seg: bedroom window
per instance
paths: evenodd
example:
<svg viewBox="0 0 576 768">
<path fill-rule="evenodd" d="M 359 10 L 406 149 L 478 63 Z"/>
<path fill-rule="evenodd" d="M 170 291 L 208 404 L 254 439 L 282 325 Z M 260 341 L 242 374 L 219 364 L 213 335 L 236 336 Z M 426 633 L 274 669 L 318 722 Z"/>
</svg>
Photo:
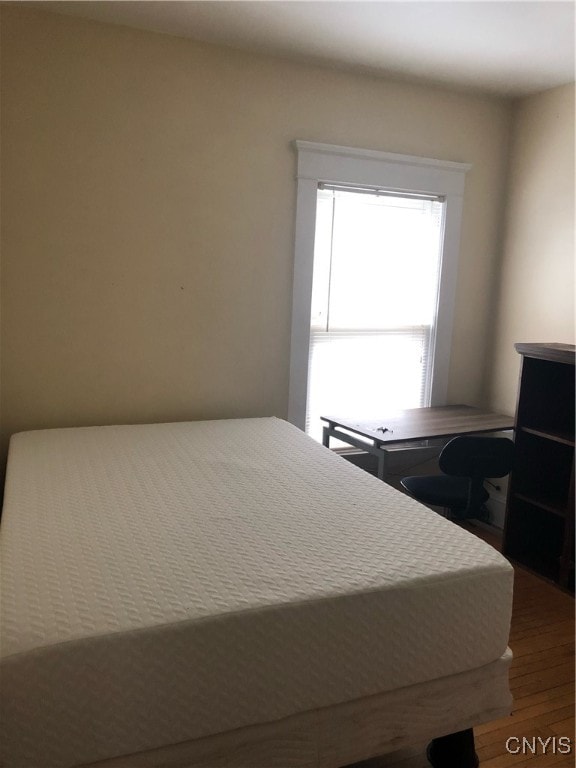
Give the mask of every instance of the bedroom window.
<svg viewBox="0 0 576 768">
<path fill-rule="evenodd" d="M 377 419 L 385 403 L 387 411 L 430 405 L 433 351 L 437 309 L 440 252 L 444 206 L 444 198 L 432 195 L 400 193 L 387 190 L 320 184 L 317 194 L 307 398 L 306 432 L 321 440 L 321 415 L 335 415 L 363 420 Z"/>
<path fill-rule="evenodd" d="M 400 408 L 445 404 L 447 388 L 464 177 L 470 165 L 459 163 L 298 141 L 298 182 L 289 401 L 289 421 L 321 439 L 321 414 L 370 420 Z"/>
</svg>

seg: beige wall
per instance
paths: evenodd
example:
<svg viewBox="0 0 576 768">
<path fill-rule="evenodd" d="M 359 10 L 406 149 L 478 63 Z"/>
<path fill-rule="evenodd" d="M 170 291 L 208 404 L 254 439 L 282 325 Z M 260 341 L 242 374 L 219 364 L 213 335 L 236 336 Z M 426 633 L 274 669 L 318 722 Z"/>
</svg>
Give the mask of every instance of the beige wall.
<svg viewBox="0 0 576 768">
<path fill-rule="evenodd" d="M 551 90 L 520 101 L 515 108 L 512 135 L 508 202 L 506 208 L 505 233 L 497 311 L 493 332 L 493 351 L 488 360 L 490 403 L 495 409 L 510 413 L 515 411 L 520 359 L 513 346 L 518 342 L 552 342 L 575 343 L 574 310 L 574 107 L 574 85 Z"/>
<path fill-rule="evenodd" d="M 511 105 L 505 101 L 291 63 L 171 37 L 11 6 L 2 10 L 2 58 L 3 370 L 2 393 L 4 439 L 14 431 L 54 426 L 263 415 L 286 416 L 295 202 L 295 156 L 291 143 L 296 138 L 473 163 L 467 182 L 449 395 L 453 401 L 480 401 L 487 329 L 490 324 Z"/>
</svg>

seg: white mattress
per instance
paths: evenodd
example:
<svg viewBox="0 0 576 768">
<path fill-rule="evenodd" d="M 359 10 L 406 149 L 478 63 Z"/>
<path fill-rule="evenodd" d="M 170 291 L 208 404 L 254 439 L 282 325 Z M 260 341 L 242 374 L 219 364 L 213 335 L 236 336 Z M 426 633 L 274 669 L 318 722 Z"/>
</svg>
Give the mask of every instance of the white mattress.
<svg viewBox="0 0 576 768">
<path fill-rule="evenodd" d="M 466 671 L 498 659 L 506 651 L 511 608 L 512 568 L 497 552 L 473 536 L 348 463 L 280 419 L 263 419 L 50 430 L 17 434 L 11 440 L 1 539 L 2 568 L 1 617 L 2 690 L 0 724 L 6 766 L 35 768 L 73 765 L 192 739 Z"/>
</svg>

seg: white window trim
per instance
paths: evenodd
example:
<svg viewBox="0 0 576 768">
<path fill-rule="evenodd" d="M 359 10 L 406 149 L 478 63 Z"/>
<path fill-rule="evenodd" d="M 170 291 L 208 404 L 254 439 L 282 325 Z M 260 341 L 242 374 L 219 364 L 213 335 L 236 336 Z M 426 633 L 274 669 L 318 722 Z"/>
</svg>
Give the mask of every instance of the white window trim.
<svg viewBox="0 0 576 768">
<path fill-rule="evenodd" d="M 329 145 L 298 140 L 294 142 L 298 154 L 296 222 L 291 341 L 288 420 L 301 429 L 305 428 L 308 370 L 317 189 L 320 182 L 385 188 L 397 191 L 416 191 L 443 196 L 446 202 L 439 296 L 434 356 L 432 364 L 431 405 L 446 405 L 460 238 L 460 231 L 465 175 L 472 166 L 468 164 L 371 150 Z"/>
</svg>

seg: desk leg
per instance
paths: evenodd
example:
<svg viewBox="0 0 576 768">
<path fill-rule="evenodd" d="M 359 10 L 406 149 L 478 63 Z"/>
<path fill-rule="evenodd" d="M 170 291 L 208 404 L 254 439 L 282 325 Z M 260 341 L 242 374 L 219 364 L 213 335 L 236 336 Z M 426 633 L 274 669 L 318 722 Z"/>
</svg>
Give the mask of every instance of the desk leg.
<svg viewBox="0 0 576 768">
<path fill-rule="evenodd" d="M 330 436 L 329 432 L 330 428 L 328 426 L 324 426 L 323 429 L 323 438 L 322 442 L 323 446 L 329 448 L 329 444 Z"/>
<path fill-rule="evenodd" d="M 381 448 L 379 448 L 377 454 L 377 460 L 378 464 L 377 469 L 377 477 L 382 480 L 384 480 L 386 473 L 386 452 Z"/>
</svg>

